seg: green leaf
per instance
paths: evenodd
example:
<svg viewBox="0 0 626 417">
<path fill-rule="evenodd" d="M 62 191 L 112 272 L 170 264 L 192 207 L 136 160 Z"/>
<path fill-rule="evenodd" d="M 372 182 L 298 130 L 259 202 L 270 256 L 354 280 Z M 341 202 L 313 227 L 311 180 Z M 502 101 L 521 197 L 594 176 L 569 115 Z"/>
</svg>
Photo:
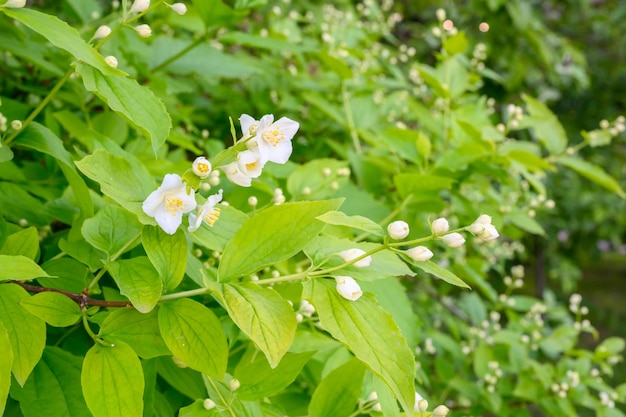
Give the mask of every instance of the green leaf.
<svg viewBox="0 0 626 417">
<path fill-rule="evenodd" d="M 0 351 L 4 353 L 0 357 L 0 415 L 4 415 L 6 401 L 8 396 L 9 390 L 11 383 L 11 371 L 14 358 L 11 341 L 7 330 L 0 319 Z"/>
<path fill-rule="evenodd" d="M 228 243 L 239 229 L 249 218 L 249 216 L 233 207 L 219 204 L 220 212 L 220 216 L 217 222 L 210 228 L 204 221 L 202 226 L 195 232 L 191 234 L 192 241 L 197 244 L 209 250 L 216 250 L 222 252 Z"/>
<path fill-rule="evenodd" d="M 530 233 L 545 236 L 545 232 L 542 227 L 535 219 L 531 217 L 526 213 L 520 210 L 515 210 L 506 215 L 506 220 L 510 221 L 515 226 Z"/>
<path fill-rule="evenodd" d="M 556 169 L 553 165 L 549 163 L 545 160 L 537 156 L 530 152 L 523 150 L 518 150 L 514 149 L 507 153 L 507 156 L 511 159 L 522 164 L 527 168 L 532 171 L 542 171 L 546 170 L 555 171 Z"/>
<path fill-rule="evenodd" d="M 207 28 L 220 24 L 224 24 L 229 23 L 234 20 L 236 16 L 235 12 L 231 7 L 219 0 L 192 0 L 192 3 Z"/>
<path fill-rule="evenodd" d="M 312 52 L 313 48 L 304 46 L 290 41 L 286 39 L 278 39 L 266 36 L 254 35 L 249 33 L 233 31 L 229 32 L 220 37 L 220 42 L 241 46 L 245 46 L 282 52 L 288 51 L 295 52 L 303 52 L 307 51 Z"/>
<path fill-rule="evenodd" d="M 148 257 L 158 272 L 162 280 L 165 293 L 174 290 L 182 280 L 185 272 L 188 247 L 185 235 L 182 229 L 178 229 L 176 233 L 172 235 L 165 233 L 160 227 L 147 225 L 143 228 L 141 237 L 144 248 Z"/>
<path fill-rule="evenodd" d="M 536 136 L 545 148 L 552 154 L 559 154 L 563 152 L 567 145 L 567 135 L 563 127 L 557 118 L 549 108 L 541 102 L 525 94 L 522 96 L 531 117 L 523 119 L 523 127 L 532 127 Z"/>
<path fill-rule="evenodd" d="M 107 64 L 101 54 L 83 40 L 78 31 L 63 21 L 54 16 L 42 13 L 30 8 L 12 9 L 4 7 L 0 10 L 10 17 L 18 21 L 44 37 L 55 46 L 68 52 L 76 59 L 84 62 L 96 68 L 104 74 L 111 75 L 122 75 L 125 73 L 113 68 Z"/>
<path fill-rule="evenodd" d="M 455 182 L 454 179 L 446 177 L 427 174 L 405 173 L 401 173 L 394 176 L 394 183 L 398 190 L 398 192 L 401 196 L 405 197 L 411 194 L 419 195 L 425 192 L 437 192 L 444 190 L 450 189 Z"/>
<path fill-rule="evenodd" d="M 68 297 L 57 292 L 42 292 L 20 302 L 23 308 L 52 326 L 59 327 L 67 327 L 76 323 L 81 317 L 81 312 L 80 308 L 76 302 Z"/>
<path fill-rule="evenodd" d="M 21 219 L 26 219 L 28 223 L 40 227 L 49 225 L 51 220 L 49 216 L 43 213 L 43 205 L 41 201 L 27 192 L 24 186 L 2 181 L 0 181 L 0 215 L 4 216 L 6 220 L 12 221 L 17 224 Z"/>
<path fill-rule="evenodd" d="M 463 31 L 458 33 L 445 39 L 443 43 L 444 48 L 450 55 L 461 54 L 465 52 L 468 46 L 468 41 Z"/>
<path fill-rule="evenodd" d="M 11 344 L 14 359 L 12 367 L 13 374 L 18 383 L 23 386 L 35 365 L 40 359 L 45 345 L 46 337 L 46 327 L 44 322 L 21 307 L 20 302 L 30 297 L 26 291 L 16 284 L 2 284 L 0 288 L 0 321 L 8 333 Z"/>
<path fill-rule="evenodd" d="M 85 220 L 81 228 L 82 234 L 86 241 L 94 247 L 105 252 L 110 256 L 118 256 L 133 248 L 128 244 L 135 240 L 139 235 L 141 231 L 141 224 L 137 221 L 137 217 L 122 208 L 112 205 L 106 205 L 97 212 L 95 216 L 89 219 Z"/>
<path fill-rule="evenodd" d="M 99 97 L 113 110 L 122 116 L 144 133 L 150 141 L 155 154 L 165 141 L 171 128 L 171 120 L 162 101 L 148 88 L 139 84 L 136 80 L 125 77 L 104 75 L 90 66 L 79 64 L 76 68 L 77 72 L 81 75 L 85 88 Z"/>
<path fill-rule="evenodd" d="M 65 150 L 62 140 L 46 127 L 36 122 L 32 122 L 17 136 L 14 143 L 18 146 L 33 149 L 51 156 L 59 162 L 59 166 L 67 180 L 74 194 L 84 219 L 93 216 L 93 203 L 86 184 L 75 168 L 74 163 L 69 153 Z"/>
<path fill-rule="evenodd" d="M 339 207 L 341 200 L 326 200 L 322 201 L 288 203 L 275 206 L 263 211 L 251 218 L 240 228 L 224 250 L 218 271 L 220 281 L 228 281 L 253 272 L 264 267 L 287 259 L 301 251 L 311 239 L 315 237 L 324 227 L 324 223 L 315 218 L 321 214 Z"/>
<path fill-rule="evenodd" d="M 326 223 L 335 225 L 346 226 L 360 230 L 362 230 L 377 236 L 384 236 L 385 233 L 380 225 L 365 217 L 356 215 L 354 216 L 349 216 L 340 211 L 330 211 L 316 217 L 320 220 Z"/>
<path fill-rule="evenodd" d="M 116 201 L 124 208 L 137 215 L 142 223 L 154 224 L 154 221 L 143 212 L 142 204 L 145 199 L 156 187 L 152 177 L 143 165 L 132 164 L 127 159 L 112 154 L 99 148 L 92 154 L 75 163 L 80 171 L 91 179 L 99 183 L 102 193 Z"/>
<path fill-rule="evenodd" d="M 197 302 L 189 299 L 179 299 L 164 303 L 160 306 L 158 318 L 161 335 L 172 354 L 185 363 L 191 368 L 210 376 L 220 378 L 225 374 L 228 357 L 228 348 L 225 334 L 219 320 L 211 310 Z"/>
<path fill-rule="evenodd" d="M 293 382 L 300 373 L 304 366 L 315 352 L 291 353 L 287 353 L 276 367 L 272 368 L 264 356 L 256 354 L 256 349 L 249 349 L 237 365 L 234 372 L 234 377 L 240 381 L 241 386 L 237 391 L 237 396 L 243 400 L 259 400 L 277 394 Z"/>
<path fill-rule="evenodd" d="M 0 265 L 3 265 L 0 269 L 0 281 L 15 280 L 23 281 L 26 280 L 30 280 L 39 277 L 49 277 L 49 275 L 38 265 L 30 259 L 24 256 L 18 255 L 19 256 L 0 255 Z"/>
<path fill-rule="evenodd" d="M 555 357 L 562 352 L 566 352 L 573 348 L 577 340 L 579 331 L 568 325 L 561 325 L 554 330 L 551 335 L 538 342 L 540 347 L 548 356 Z"/>
<path fill-rule="evenodd" d="M 147 359 L 164 355 L 169 355 L 170 353 L 161 336 L 158 323 L 158 315 L 157 308 L 147 313 L 142 313 L 134 309 L 118 309 L 109 314 L 102 323 L 99 334 L 100 337 L 107 341 L 114 342 L 120 341 L 127 344 L 142 358 Z"/>
<path fill-rule="evenodd" d="M 258 347 L 265 355 L 272 368 L 276 367 L 293 342 L 297 325 L 293 308 L 274 290 L 252 283 L 233 283 L 221 285 L 221 299 L 229 315 L 235 323 Z"/>
<path fill-rule="evenodd" d="M 139 256 L 134 258 L 115 261 L 106 263 L 107 269 L 120 289 L 120 293 L 128 298 L 135 308 L 142 313 L 146 313 L 152 310 L 156 305 L 162 293 L 162 281 L 147 257 L 143 256 Z"/>
<path fill-rule="evenodd" d="M 617 181 L 609 175 L 600 167 L 578 158 L 567 156 L 563 156 L 557 160 L 558 163 L 567 167 L 573 170 L 582 176 L 615 193 L 622 198 L 626 198 L 626 194 Z"/>
<path fill-rule="evenodd" d="M 439 278 L 453 285 L 466 288 L 470 288 L 463 280 L 450 271 L 432 262 L 433 261 L 417 262 L 413 261 L 412 264 L 418 268 Z"/>
<path fill-rule="evenodd" d="M 344 344 L 377 375 L 383 379 L 400 402 L 406 413 L 412 413 L 415 399 L 413 381 L 415 369 L 413 354 L 392 317 L 378 305 L 374 298 L 366 294 L 354 302 L 342 298 L 335 289 L 333 281 L 324 279 L 314 279 L 305 283 L 305 297 L 309 294 L 319 316 L 321 326 L 335 338 Z"/>
<path fill-rule="evenodd" d="M 80 383 L 82 359 L 54 346 L 46 346 L 41 359 L 37 364 L 22 389 L 12 390 L 12 395 L 18 401 L 25 416 L 50 417 L 68 416 L 75 417 L 88 417 L 92 415 L 89 411 L 83 397 Z"/>
<path fill-rule="evenodd" d="M 89 349 L 83 362 L 81 377 L 82 390 L 86 404 L 94 417 L 138 417 L 143 415 L 143 403 L 144 379 L 141 364 L 135 352 L 127 345 L 121 342 L 117 342 L 112 346 L 104 346 L 100 344 L 96 344 Z"/>
<path fill-rule="evenodd" d="M 2 255 L 21 255 L 32 260 L 36 260 L 39 250 L 39 235 L 37 230 L 34 226 L 21 230 L 8 236 L 0 252 Z"/>
<path fill-rule="evenodd" d="M 351 416 L 358 402 L 359 397 L 361 393 L 361 387 L 365 372 L 365 368 L 359 360 L 354 358 L 330 372 L 319 384 L 313 394 L 308 408 L 310 417 L 325 417 L 329 416 L 338 417 L 347 417 Z"/>
</svg>

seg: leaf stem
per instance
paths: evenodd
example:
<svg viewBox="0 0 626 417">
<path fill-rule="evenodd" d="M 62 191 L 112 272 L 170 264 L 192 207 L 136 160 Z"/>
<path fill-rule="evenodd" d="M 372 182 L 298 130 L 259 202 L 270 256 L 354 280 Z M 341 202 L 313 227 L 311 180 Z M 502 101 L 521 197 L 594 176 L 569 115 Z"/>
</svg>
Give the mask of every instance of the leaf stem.
<svg viewBox="0 0 626 417">
<path fill-rule="evenodd" d="M 141 236 L 141 232 L 140 232 L 131 239 L 114 254 L 109 258 L 109 261 L 112 262 L 119 258 L 122 254 L 126 252 L 128 248 L 134 244 Z M 98 282 L 105 273 L 106 273 L 107 269 L 106 265 L 101 269 L 100 269 L 94 278 L 90 283 L 87 288 L 88 294 Z"/>
<path fill-rule="evenodd" d="M 82 320 L 85 330 L 94 341 L 95 342 L 104 346 L 109 347 L 114 346 L 110 344 L 105 341 L 96 335 L 90 327 L 87 317 L 87 313 L 86 309 L 82 309 Z"/>
<path fill-rule="evenodd" d="M 157 72 L 168 66 L 173 62 L 177 60 L 205 41 L 208 34 L 204 33 L 203 35 L 198 38 L 193 42 L 189 45 L 180 51 L 159 64 L 154 67 L 150 70 L 151 74 Z"/>
<path fill-rule="evenodd" d="M 201 295 L 208 293 L 211 290 L 208 288 L 199 288 L 197 289 L 189 290 L 176 293 L 167 294 L 160 297 L 159 302 L 168 300 Z"/>
<path fill-rule="evenodd" d="M 346 85 L 345 80 L 342 84 L 342 99 L 343 103 L 344 111 L 346 115 L 346 119 L 355 150 L 357 154 L 362 154 L 362 149 L 357 129 L 354 120 L 349 100 L 349 96 Z"/>
</svg>

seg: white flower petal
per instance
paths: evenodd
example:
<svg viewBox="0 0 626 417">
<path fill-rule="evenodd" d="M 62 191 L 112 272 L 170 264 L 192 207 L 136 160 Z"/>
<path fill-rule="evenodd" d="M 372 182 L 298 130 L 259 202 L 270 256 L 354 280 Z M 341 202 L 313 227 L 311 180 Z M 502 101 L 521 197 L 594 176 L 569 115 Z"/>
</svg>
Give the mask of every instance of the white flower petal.
<svg viewBox="0 0 626 417">
<path fill-rule="evenodd" d="M 242 114 L 239 119 L 243 135 L 249 134 L 248 133 L 250 129 L 250 128 L 258 124 L 259 122 L 252 117 L 246 114 Z"/>
</svg>

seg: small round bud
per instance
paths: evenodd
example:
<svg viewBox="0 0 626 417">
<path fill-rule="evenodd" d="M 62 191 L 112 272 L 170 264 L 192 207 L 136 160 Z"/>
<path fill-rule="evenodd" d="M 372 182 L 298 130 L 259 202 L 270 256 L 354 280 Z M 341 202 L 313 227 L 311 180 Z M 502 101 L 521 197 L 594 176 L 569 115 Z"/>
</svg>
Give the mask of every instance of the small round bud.
<svg viewBox="0 0 626 417">
<path fill-rule="evenodd" d="M 436 15 L 438 20 L 440 21 L 444 21 L 446 18 L 446 12 L 444 9 L 440 8 L 436 10 Z"/>
<path fill-rule="evenodd" d="M 118 64 L 118 61 L 115 56 L 107 56 L 103 59 L 106 63 L 108 65 L 113 68 L 117 68 Z"/>
<path fill-rule="evenodd" d="M 23 126 L 22 121 L 20 120 L 13 120 L 11 123 L 11 127 L 15 130 L 21 130 Z"/>
<path fill-rule="evenodd" d="M 418 262 L 423 262 L 428 260 L 432 258 L 434 254 L 431 250 L 424 246 L 417 246 L 406 251 L 407 255 L 412 259 Z"/>
<path fill-rule="evenodd" d="M 137 33 L 138 33 L 140 37 L 145 38 L 149 38 L 152 34 L 152 30 L 150 26 L 146 24 L 143 24 L 139 25 L 134 28 Z"/>
<path fill-rule="evenodd" d="M 239 380 L 234 378 L 229 382 L 229 387 L 231 391 L 236 391 L 240 386 L 241 385 Z"/>
<path fill-rule="evenodd" d="M 361 289 L 359 285 L 352 277 L 348 276 L 335 276 L 336 284 L 336 289 L 339 294 L 343 297 L 351 301 L 355 301 L 359 299 L 363 294 Z"/>
<path fill-rule="evenodd" d="M 27 219 L 23 218 L 19 220 L 18 223 L 21 227 L 27 227 L 28 225 L 29 224 Z"/>
<path fill-rule="evenodd" d="M 195 158 L 192 164 L 192 169 L 195 175 L 203 179 L 209 176 L 211 172 L 212 167 L 210 162 L 203 156 Z"/>
<path fill-rule="evenodd" d="M 442 235 L 446 233 L 449 229 L 449 225 L 448 221 L 444 218 L 438 218 L 432 222 L 431 227 L 432 232 L 436 235 Z"/>
<path fill-rule="evenodd" d="M 182 15 L 186 14 L 187 10 L 187 8 L 185 4 L 183 3 L 175 3 L 170 6 L 177 14 Z"/>
<path fill-rule="evenodd" d="M 465 243 L 465 239 L 464 238 L 460 233 L 455 232 L 442 236 L 441 238 L 444 242 L 447 245 L 452 248 L 456 248 L 461 247 Z"/>
<path fill-rule="evenodd" d="M 140 13 L 145 11 L 150 5 L 150 0 L 135 0 L 132 5 L 130 11 L 130 13 Z"/>
<path fill-rule="evenodd" d="M 5 7 L 10 8 L 23 8 L 26 4 L 26 0 L 8 0 L 4 5 Z"/>
<path fill-rule="evenodd" d="M 428 407 L 428 401 L 424 399 L 417 401 L 417 411 L 423 412 L 427 411 Z"/>
<path fill-rule="evenodd" d="M 93 36 L 94 39 L 101 39 L 105 38 L 110 35 L 112 31 L 110 27 L 106 25 L 102 25 L 97 28 L 97 29 Z"/>
<path fill-rule="evenodd" d="M 380 403 L 378 402 L 374 404 L 371 409 L 374 411 L 378 412 L 382 412 L 382 407 Z"/>
<path fill-rule="evenodd" d="M 248 204 L 252 207 L 256 207 L 258 203 L 258 201 L 257 197 L 253 196 L 250 196 L 248 199 Z"/>
<path fill-rule="evenodd" d="M 444 405 L 439 405 L 433 410 L 431 416 L 434 417 L 446 417 L 450 410 Z"/>
<path fill-rule="evenodd" d="M 203 402 L 203 408 L 207 410 L 210 410 L 216 407 L 216 403 L 212 400 L 208 398 L 206 398 Z"/>
<path fill-rule="evenodd" d="M 352 248 L 338 253 L 338 254 L 344 261 L 349 262 L 365 254 L 363 250 L 356 248 Z M 360 268 L 369 266 L 371 262 L 371 255 L 357 261 L 353 263 L 354 266 Z"/>
<path fill-rule="evenodd" d="M 187 368 L 188 366 L 186 363 L 177 357 L 173 355 L 172 359 L 173 363 L 179 368 Z"/>
<path fill-rule="evenodd" d="M 409 227 L 407 223 L 403 221 L 394 221 L 388 225 L 387 231 L 388 231 L 390 237 L 395 240 L 399 240 L 403 239 L 407 237 L 410 231 Z"/>
</svg>

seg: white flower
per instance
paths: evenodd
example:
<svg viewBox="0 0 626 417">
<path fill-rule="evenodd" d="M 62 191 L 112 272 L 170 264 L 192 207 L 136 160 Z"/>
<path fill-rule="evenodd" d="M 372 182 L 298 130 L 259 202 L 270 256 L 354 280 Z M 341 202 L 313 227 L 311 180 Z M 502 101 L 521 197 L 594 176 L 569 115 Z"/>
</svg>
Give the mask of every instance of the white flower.
<svg viewBox="0 0 626 417">
<path fill-rule="evenodd" d="M 349 262 L 366 253 L 362 250 L 357 248 L 352 248 L 338 253 L 338 254 L 344 261 Z M 371 255 L 357 261 L 353 263 L 354 266 L 360 268 L 369 266 L 371 262 Z"/>
<path fill-rule="evenodd" d="M 170 6 L 177 14 L 182 15 L 186 14 L 187 10 L 187 8 L 185 4 L 183 3 L 175 3 Z"/>
<path fill-rule="evenodd" d="M 94 39 L 101 39 L 105 38 L 110 35 L 112 31 L 110 27 L 106 25 L 102 25 L 97 28 L 97 29 L 93 36 Z"/>
<path fill-rule="evenodd" d="M 240 117 L 243 132 L 256 136 L 247 143 L 248 149 L 258 149 L 262 159 L 264 162 L 269 161 L 281 164 L 286 163 L 292 152 L 292 145 L 291 140 L 299 128 L 299 123 L 285 117 L 281 118 L 274 123 L 274 115 L 264 115 L 258 123 L 251 117 L 245 114 Z"/>
<path fill-rule="evenodd" d="M 203 179 L 209 176 L 211 172 L 212 167 L 210 162 L 203 156 L 195 158 L 192 164 L 192 169 L 195 175 Z"/>
<path fill-rule="evenodd" d="M 455 232 L 442 236 L 441 238 L 448 246 L 452 248 L 456 248 L 460 247 L 465 243 L 465 239 L 464 238 L 460 233 Z"/>
<path fill-rule="evenodd" d="M 189 221 L 188 232 L 195 232 L 201 225 L 204 219 L 211 228 L 219 216 L 219 209 L 214 206 L 222 200 L 222 191 L 221 188 L 217 194 L 209 196 L 205 204 L 197 209 L 198 214 L 190 213 L 188 219 Z"/>
<path fill-rule="evenodd" d="M 108 65 L 113 68 L 117 68 L 118 64 L 118 62 L 115 56 L 107 56 L 103 59 L 106 63 Z"/>
<path fill-rule="evenodd" d="M 139 36 L 143 38 L 147 38 L 151 36 L 152 32 L 151 27 L 147 24 L 142 24 L 140 25 L 139 25 L 134 28 L 139 35 Z"/>
<path fill-rule="evenodd" d="M 26 4 L 26 0 L 8 0 L 4 5 L 5 7 L 12 8 L 23 8 Z"/>
<path fill-rule="evenodd" d="M 444 405 L 439 405 L 433 410 L 431 416 L 434 417 L 446 417 L 449 412 L 449 408 Z"/>
<path fill-rule="evenodd" d="M 351 301 L 355 301 L 359 299 L 362 295 L 362 291 L 360 287 L 356 281 L 352 277 L 346 276 L 335 276 L 336 284 L 336 288 L 339 294 L 343 297 Z"/>
<path fill-rule="evenodd" d="M 448 221 L 444 218 L 439 218 L 432 222 L 431 227 L 432 232 L 436 235 L 442 235 L 446 233 L 449 229 L 449 225 Z"/>
<path fill-rule="evenodd" d="M 181 223 L 183 213 L 188 213 L 196 208 L 195 193 L 193 189 L 187 194 L 186 186 L 179 175 L 175 174 L 166 174 L 160 187 L 149 195 L 143 203 L 142 208 L 145 213 L 154 218 L 161 228 L 168 234 L 174 234 Z"/>
<path fill-rule="evenodd" d="M 231 182 L 244 187 L 250 187 L 252 178 L 258 178 L 261 174 L 264 163 L 261 158 L 259 153 L 249 150 L 244 150 L 246 151 L 239 152 L 237 156 L 237 161 L 230 163 L 224 167 L 224 171 Z"/>
<path fill-rule="evenodd" d="M 467 229 L 474 234 L 484 241 L 488 241 L 493 240 L 499 237 L 499 234 L 496 228 L 491 223 L 491 217 L 487 215 L 483 214 L 478 217 Z"/>
<path fill-rule="evenodd" d="M 434 254 L 431 250 L 424 246 L 417 246 L 406 251 L 407 255 L 412 259 L 419 262 L 423 262 L 428 260 L 432 258 Z"/>
<path fill-rule="evenodd" d="M 146 10 L 150 5 L 150 0 L 135 0 L 132 5 L 130 11 L 130 13 L 140 13 Z"/>
<path fill-rule="evenodd" d="M 403 221 L 394 221 L 388 225 L 387 230 L 391 238 L 395 240 L 399 240 L 403 239 L 407 237 L 410 231 L 409 227 L 407 223 Z"/>
</svg>

